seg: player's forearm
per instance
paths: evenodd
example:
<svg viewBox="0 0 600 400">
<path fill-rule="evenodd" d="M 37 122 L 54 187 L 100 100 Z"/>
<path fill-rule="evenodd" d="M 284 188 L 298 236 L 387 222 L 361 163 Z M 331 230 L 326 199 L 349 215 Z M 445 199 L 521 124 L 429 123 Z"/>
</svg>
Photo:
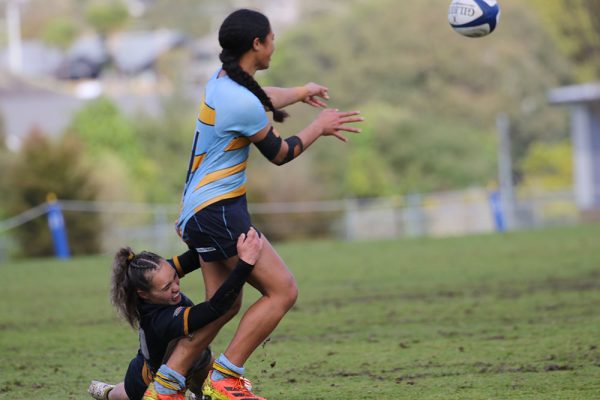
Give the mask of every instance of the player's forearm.
<svg viewBox="0 0 600 400">
<path fill-rule="evenodd" d="M 167 260 L 167 262 L 173 266 L 176 270 L 180 278 L 197 269 L 201 267 L 198 254 L 195 250 L 191 250 L 191 249 L 180 255 Z"/>
<path fill-rule="evenodd" d="M 280 109 L 303 100 L 308 94 L 308 90 L 303 86 L 298 87 L 287 88 L 275 87 L 268 87 L 262 88 L 269 97 L 273 105 L 276 109 Z"/>
<path fill-rule="evenodd" d="M 225 282 L 223 283 L 209 301 L 212 307 L 220 312 L 225 313 L 234 303 L 241 291 L 243 286 L 253 270 L 254 266 L 247 263 L 240 259 L 235 268 L 229 275 Z"/>
<path fill-rule="evenodd" d="M 285 164 L 296 158 L 306 150 L 322 133 L 322 129 L 317 123 L 313 122 L 297 134 L 289 137 L 284 140 L 271 129 L 265 138 L 261 141 L 255 143 L 263 155 L 274 164 L 279 165 Z"/>
<path fill-rule="evenodd" d="M 219 318 L 229 310 L 235 302 L 254 267 L 254 266 L 246 263 L 240 260 L 235 268 L 216 292 L 209 300 L 191 307 L 189 314 L 188 323 L 190 332 L 197 330 Z"/>
<path fill-rule="evenodd" d="M 317 121 L 314 121 L 295 135 L 302 141 L 303 151 L 307 150 L 323 133 L 323 128 L 317 124 Z"/>
</svg>

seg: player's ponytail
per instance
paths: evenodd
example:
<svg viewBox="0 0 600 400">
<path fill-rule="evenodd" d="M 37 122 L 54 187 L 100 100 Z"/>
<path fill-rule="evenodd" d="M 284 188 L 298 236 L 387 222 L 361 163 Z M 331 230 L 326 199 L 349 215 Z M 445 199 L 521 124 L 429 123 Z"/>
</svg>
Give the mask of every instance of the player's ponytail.
<svg viewBox="0 0 600 400">
<path fill-rule="evenodd" d="M 160 268 L 161 257 L 153 253 L 144 251 L 136 255 L 129 246 L 121 249 L 115 255 L 112 267 L 111 286 L 111 301 L 117 310 L 118 314 L 130 324 L 134 328 L 138 328 L 140 316 L 138 310 L 140 299 L 137 292 L 139 290 L 148 291 L 152 290 L 149 272 Z"/>
<path fill-rule="evenodd" d="M 273 119 L 277 122 L 283 122 L 289 114 L 282 110 L 276 109 L 272 104 L 271 100 L 254 78 L 240 67 L 239 62 L 241 56 L 251 49 L 255 38 L 263 42 L 271 30 L 270 24 L 268 18 L 264 15 L 256 11 L 245 9 L 241 9 L 234 12 L 227 17 L 222 24 L 219 31 L 219 42 L 223 50 L 220 55 L 220 59 L 223 64 L 223 69 L 233 81 L 245 87 L 255 95 L 266 108 L 273 113 Z"/>
</svg>

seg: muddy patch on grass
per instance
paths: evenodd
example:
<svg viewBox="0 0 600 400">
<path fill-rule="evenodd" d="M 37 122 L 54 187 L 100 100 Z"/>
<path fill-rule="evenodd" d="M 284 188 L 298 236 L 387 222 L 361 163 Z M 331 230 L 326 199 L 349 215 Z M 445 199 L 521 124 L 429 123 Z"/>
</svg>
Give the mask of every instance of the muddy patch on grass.
<svg viewBox="0 0 600 400">
<path fill-rule="evenodd" d="M 371 380 L 384 381 L 392 380 L 398 384 L 416 384 L 419 380 L 441 378 L 465 376 L 476 374 L 539 373 L 548 373 L 566 371 L 572 371 L 577 369 L 574 365 L 553 363 L 540 365 L 526 364 L 519 364 L 515 365 L 507 364 L 496 364 L 481 362 L 471 363 L 473 364 L 462 363 L 458 365 L 426 364 L 417 366 L 414 368 L 418 368 L 429 366 L 433 367 L 431 371 L 422 371 L 411 373 L 409 367 L 401 367 L 381 370 L 377 372 L 372 370 L 340 370 L 327 375 L 334 378 L 352 378 L 363 377 Z M 302 372 L 322 377 L 322 373 L 318 373 L 312 370 L 303 370 Z M 460 370 L 456 369 L 460 366 Z"/>
<path fill-rule="evenodd" d="M 600 271 L 595 271 L 575 277 L 547 277 L 539 281 L 524 283 L 506 281 L 496 285 L 484 283 L 468 288 L 457 289 L 440 287 L 426 289 L 420 292 L 412 292 L 400 290 L 394 292 L 366 294 L 337 298 L 321 298 L 318 302 L 302 303 L 303 312 L 330 307 L 339 308 L 347 307 L 353 304 L 366 304 L 395 301 L 416 301 L 431 302 L 456 299 L 494 297 L 502 299 L 516 299 L 524 296 L 546 291 L 555 293 L 562 292 L 584 292 L 600 290 Z M 549 306 L 548 312 L 562 308 L 564 304 L 559 303 Z M 468 312 L 473 312 L 470 308 Z"/>
</svg>

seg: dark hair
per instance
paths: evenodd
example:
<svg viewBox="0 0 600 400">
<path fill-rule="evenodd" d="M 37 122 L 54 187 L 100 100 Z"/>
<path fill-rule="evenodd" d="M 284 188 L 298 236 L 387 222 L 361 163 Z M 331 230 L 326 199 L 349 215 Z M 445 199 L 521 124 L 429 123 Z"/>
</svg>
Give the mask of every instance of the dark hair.
<svg viewBox="0 0 600 400">
<path fill-rule="evenodd" d="M 259 12 L 247 9 L 241 9 L 232 13 L 225 19 L 220 28 L 219 33 L 219 42 L 223 50 L 220 55 L 220 59 L 223 64 L 223 68 L 231 79 L 251 91 L 261 102 L 268 110 L 273 112 L 273 119 L 277 122 L 282 122 L 289 114 L 283 110 L 275 109 L 271 100 L 254 78 L 240 67 L 239 63 L 240 57 L 253 47 L 253 42 L 257 37 L 262 43 L 271 31 L 270 23 L 267 17 Z"/>
<path fill-rule="evenodd" d="M 152 287 L 151 285 L 150 276 L 147 272 L 156 270 L 160 268 L 162 257 L 150 252 L 144 251 L 136 255 L 129 246 L 121 249 L 115 255 L 112 267 L 111 286 L 111 301 L 119 314 L 123 318 L 134 328 L 138 328 L 140 316 L 138 310 L 138 305 L 140 301 L 137 290 L 150 291 Z"/>
</svg>

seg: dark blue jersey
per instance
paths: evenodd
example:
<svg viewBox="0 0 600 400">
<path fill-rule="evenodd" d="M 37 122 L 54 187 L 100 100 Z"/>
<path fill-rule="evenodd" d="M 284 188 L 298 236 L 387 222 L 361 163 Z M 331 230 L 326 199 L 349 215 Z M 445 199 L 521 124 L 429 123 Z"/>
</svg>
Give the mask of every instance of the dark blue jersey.
<svg viewBox="0 0 600 400">
<path fill-rule="evenodd" d="M 152 371 L 156 371 L 161 365 L 169 343 L 173 340 L 181 337 L 189 335 L 189 314 L 191 307 L 195 304 L 181 292 L 182 300 L 176 305 L 152 304 L 141 302 L 138 308 L 140 315 L 140 326 L 139 330 L 140 350 L 142 354 L 148 363 Z"/>
<path fill-rule="evenodd" d="M 139 327 L 140 351 L 152 371 L 155 372 L 161 365 L 168 346 L 171 341 L 187 335 L 219 318 L 229 310 L 239 295 L 246 280 L 254 267 L 239 259 L 237 266 L 210 299 L 202 303 L 196 305 L 181 292 L 182 300 L 177 305 L 161 304 L 152 304 L 142 301 L 137 308 L 140 316 Z"/>
<path fill-rule="evenodd" d="M 138 306 L 140 348 L 136 357 L 131 361 L 124 380 L 125 390 L 130 400 L 140 400 L 147 386 L 164 360 L 169 345 L 171 341 L 188 335 L 223 315 L 233 305 L 253 267 L 240 260 L 237 266 L 213 296 L 207 301 L 196 305 L 181 292 L 182 299 L 177 305 L 161 304 L 152 304 L 141 301 Z M 195 250 L 190 250 L 180 256 L 167 260 L 176 270 L 180 277 L 200 267 L 199 258 Z"/>
</svg>

